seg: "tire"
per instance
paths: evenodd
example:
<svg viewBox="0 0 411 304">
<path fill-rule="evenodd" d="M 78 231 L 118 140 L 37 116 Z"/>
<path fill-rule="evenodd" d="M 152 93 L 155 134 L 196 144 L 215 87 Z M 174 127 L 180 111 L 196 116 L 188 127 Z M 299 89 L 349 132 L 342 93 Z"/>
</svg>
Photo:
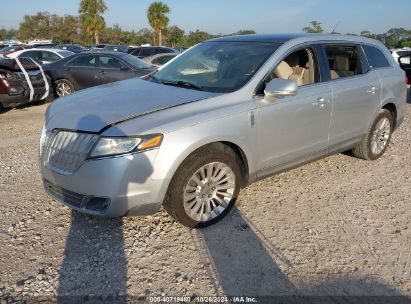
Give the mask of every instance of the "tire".
<svg viewBox="0 0 411 304">
<path fill-rule="evenodd" d="M 174 175 L 167 192 L 163 205 L 166 210 L 172 217 L 185 226 L 192 228 L 199 228 L 208 226 L 215 223 L 225 216 L 234 205 L 240 190 L 242 171 L 240 165 L 242 162 L 234 151 L 229 147 L 219 143 L 204 147 L 192 153 L 181 165 Z"/>
<path fill-rule="evenodd" d="M 54 82 L 55 95 L 58 97 L 61 97 L 69 95 L 75 92 L 75 88 L 74 86 L 69 80 L 65 79 L 59 79 Z"/>
<path fill-rule="evenodd" d="M 363 140 L 363 142 L 352 150 L 353 155 L 359 158 L 367 160 L 375 160 L 379 158 L 383 155 L 387 148 L 389 144 L 393 130 L 393 118 L 392 113 L 385 109 L 382 109 L 377 116 L 367 134 Z"/>
</svg>

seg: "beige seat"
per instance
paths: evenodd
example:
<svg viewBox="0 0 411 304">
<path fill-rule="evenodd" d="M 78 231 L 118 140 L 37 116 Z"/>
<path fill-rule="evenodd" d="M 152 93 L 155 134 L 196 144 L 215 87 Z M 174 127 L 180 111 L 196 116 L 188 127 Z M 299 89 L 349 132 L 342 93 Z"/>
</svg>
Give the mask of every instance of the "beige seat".
<svg viewBox="0 0 411 304">
<path fill-rule="evenodd" d="M 284 61 L 282 61 L 276 68 L 274 71 L 274 74 L 277 78 L 294 80 L 296 81 L 298 86 L 301 86 L 303 83 L 302 78 L 302 74 L 299 74 L 295 73 L 288 63 Z"/>
<path fill-rule="evenodd" d="M 334 63 L 334 67 L 333 65 L 334 70 L 331 71 L 331 75 L 332 79 L 335 79 L 341 77 L 347 77 L 352 76 L 355 74 L 351 71 L 350 70 L 349 65 L 349 61 L 348 57 L 344 56 L 342 56 L 336 55 Z M 335 76 L 337 75 L 338 77 Z"/>
</svg>

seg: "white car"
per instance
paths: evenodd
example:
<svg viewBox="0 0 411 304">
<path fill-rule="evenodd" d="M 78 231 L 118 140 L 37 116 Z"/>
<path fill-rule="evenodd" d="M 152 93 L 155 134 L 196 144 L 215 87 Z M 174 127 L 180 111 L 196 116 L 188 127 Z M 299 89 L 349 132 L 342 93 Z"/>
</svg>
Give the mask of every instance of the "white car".
<svg viewBox="0 0 411 304">
<path fill-rule="evenodd" d="M 17 51 L 13 53 L 6 55 L 10 58 L 18 58 L 23 57 L 36 59 L 38 61 L 44 64 L 46 64 L 51 63 L 63 58 L 73 55 L 74 53 L 70 51 L 57 49 L 39 48 L 34 48 L 32 49 L 28 49 Z"/>
<path fill-rule="evenodd" d="M 398 62 L 398 58 L 409 54 L 411 53 L 411 48 L 402 48 L 400 49 L 392 49 L 390 50 L 392 55 L 394 58 L 396 62 Z"/>
</svg>

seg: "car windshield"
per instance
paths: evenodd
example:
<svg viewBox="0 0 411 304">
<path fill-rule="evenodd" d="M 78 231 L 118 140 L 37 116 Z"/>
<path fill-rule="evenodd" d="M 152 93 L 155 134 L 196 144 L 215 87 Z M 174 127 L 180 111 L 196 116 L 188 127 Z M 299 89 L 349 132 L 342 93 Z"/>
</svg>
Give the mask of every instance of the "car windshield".
<svg viewBox="0 0 411 304">
<path fill-rule="evenodd" d="M 127 54 L 123 55 L 125 56 L 120 57 L 129 64 L 138 69 L 146 69 L 150 68 L 150 65 L 149 65 L 143 61 L 134 56 Z"/>
<path fill-rule="evenodd" d="M 69 51 L 57 51 L 57 53 L 64 57 L 64 58 L 70 56 L 74 54 L 73 52 Z"/>
<path fill-rule="evenodd" d="M 277 43 L 251 42 L 217 42 L 209 41 L 198 45 L 183 53 L 163 68 L 154 74 L 150 81 L 171 85 L 176 85 L 189 88 L 211 92 L 227 93 L 232 92 L 237 90 L 247 83 L 263 64 L 274 52 L 281 45 Z"/>
</svg>

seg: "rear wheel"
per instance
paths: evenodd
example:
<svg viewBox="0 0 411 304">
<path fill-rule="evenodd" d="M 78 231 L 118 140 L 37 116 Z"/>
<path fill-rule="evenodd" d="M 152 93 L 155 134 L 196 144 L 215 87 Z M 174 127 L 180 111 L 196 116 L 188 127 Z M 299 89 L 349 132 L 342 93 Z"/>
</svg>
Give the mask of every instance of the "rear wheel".
<svg viewBox="0 0 411 304">
<path fill-rule="evenodd" d="M 60 80 L 55 81 L 55 91 L 57 96 L 60 97 L 66 96 L 71 94 L 76 91 L 75 90 L 74 85 L 68 80 L 64 79 L 60 79 Z"/>
<path fill-rule="evenodd" d="M 241 170 L 239 166 L 241 161 L 233 150 L 229 147 L 222 144 L 216 144 L 214 145 L 205 147 L 191 154 L 183 163 L 177 171 L 171 182 L 163 205 L 169 214 L 173 216 L 180 223 L 188 227 L 205 227 L 218 221 L 227 214 L 234 204 L 239 193 L 241 182 Z"/>
<path fill-rule="evenodd" d="M 370 129 L 368 133 L 361 144 L 352 150 L 354 156 L 368 160 L 375 160 L 379 158 L 383 155 L 387 148 L 390 141 L 393 130 L 393 118 L 391 113 L 387 109 L 382 109 L 377 116 Z"/>
</svg>

